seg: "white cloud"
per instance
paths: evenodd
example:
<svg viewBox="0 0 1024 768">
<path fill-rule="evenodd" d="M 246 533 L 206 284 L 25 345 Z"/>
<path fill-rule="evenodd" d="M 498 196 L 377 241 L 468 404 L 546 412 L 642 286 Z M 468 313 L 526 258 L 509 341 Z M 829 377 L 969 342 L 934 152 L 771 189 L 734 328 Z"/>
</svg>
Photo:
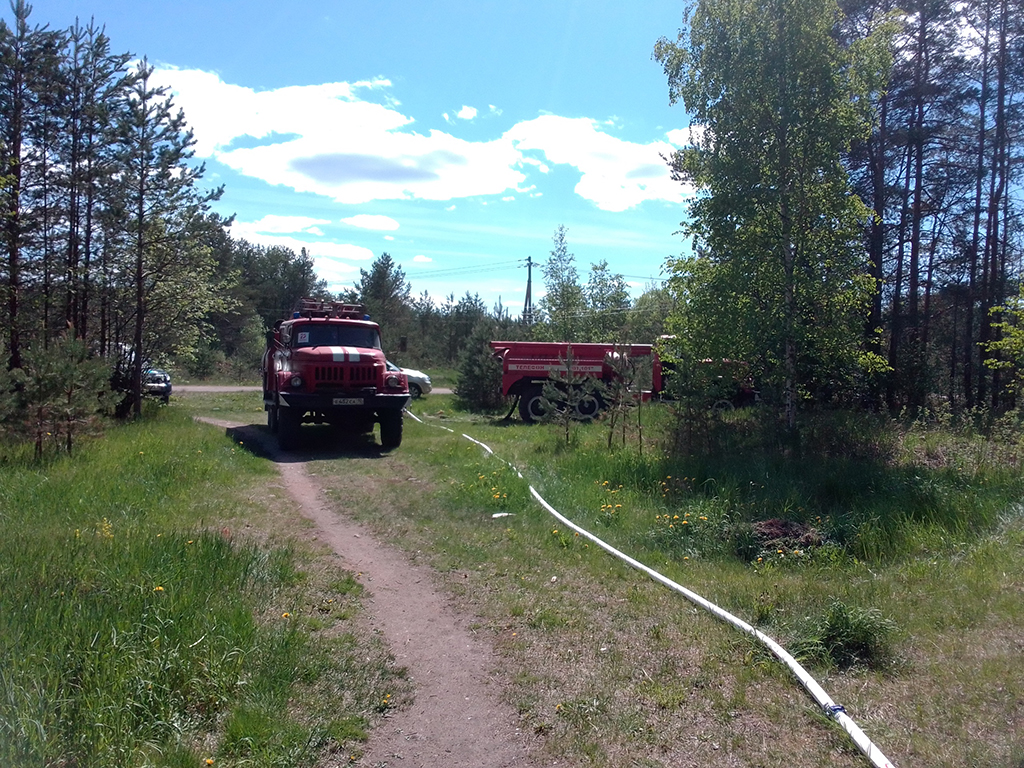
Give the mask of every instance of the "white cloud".
<svg viewBox="0 0 1024 768">
<path fill-rule="evenodd" d="M 383 239 L 387 241 L 392 241 L 395 239 L 394 237 L 389 235 L 385 235 Z"/>
<path fill-rule="evenodd" d="M 341 220 L 342 222 L 358 228 L 374 230 L 389 231 L 397 230 L 400 224 L 394 219 L 390 217 L 382 215 L 359 214 Z"/>
<path fill-rule="evenodd" d="M 694 124 L 686 128 L 670 130 L 666 134 L 668 141 L 676 147 L 681 147 L 692 146 L 701 140 L 705 133 L 706 127 Z"/>
<path fill-rule="evenodd" d="M 371 261 L 376 257 L 369 248 L 345 243 L 302 239 L 292 234 L 320 234 L 317 226 L 309 226 L 309 222 L 329 222 L 301 217 L 289 217 L 270 215 L 254 222 L 234 222 L 231 229 L 232 236 L 260 246 L 288 248 L 297 254 L 305 249 L 312 258 L 317 275 L 333 287 L 351 282 L 352 278 L 357 276 L 359 268 L 350 262 L 355 261 Z"/>
<path fill-rule="evenodd" d="M 502 197 L 502 201 L 509 202 L 514 201 L 515 197 L 511 195 L 507 196 Z"/>
<path fill-rule="evenodd" d="M 424 255 L 420 254 L 413 257 L 413 262 L 420 263 L 429 263 L 434 260 Z"/>
<path fill-rule="evenodd" d="M 375 200 L 412 199 L 450 201 L 458 198 L 500 196 L 522 188 L 529 172 L 547 172 L 551 164 L 573 165 L 582 175 L 574 191 L 606 211 L 623 211 L 650 199 L 680 203 L 689 191 L 671 178 L 663 158 L 676 148 L 667 141 L 638 144 L 604 133 L 600 122 L 585 118 L 571 119 L 549 114 L 515 125 L 501 137 L 488 141 L 467 141 L 437 129 L 414 130 L 414 119 L 399 112 L 388 80 L 297 86 L 261 91 L 226 83 L 213 73 L 165 68 L 154 73 L 156 83 L 170 86 L 195 133 L 197 156 L 214 158 L 239 173 L 276 185 L 328 197 L 345 204 L 359 204 Z M 478 109 L 465 105 L 454 117 L 473 120 Z M 679 136 L 671 131 L 668 137 L 673 143 Z M 501 113 L 491 104 L 489 114 Z"/>
<path fill-rule="evenodd" d="M 518 154 L 508 141 L 469 142 L 434 129 L 422 134 L 408 129 L 414 121 L 396 110 L 393 103 L 386 105 L 363 100 L 391 84 L 386 80 L 287 87 L 262 92 L 223 82 L 216 74 L 194 70 L 162 69 L 153 75 L 157 84 L 170 86 L 196 135 L 196 155 L 214 158 L 242 174 L 297 190 L 327 196 L 341 203 L 356 204 L 373 200 L 414 198 L 436 200 L 501 193 L 525 180 L 516 168 Z"/>
<path fill-rule="evenodd" d="M 624 211 L 646 200 L 663 200 L 681 204 L 688 192 L 681 184 L 671 179 L 664 157 L 676 149 L 666 142 L 639 144 L 622 140 L 599 130 L 596 121 L 584 118 L 566 118 L 553 115 L 544 115 L 529 121 L 519 123 L 504 135 L 521 151 L 542 151 L 549 162 L 574 166 L 583 174 L 575 189 L 577 194 L 595 203 L 600 209 L 608 211 Z"/>
<path fill-rule="evenodd" d="M 273 214 L 269 214 L 256 221 L 245 223 L 235 222 L 235 229 L 244 228 L 248 231 L 270 234 L 310 232 L 318 225 L 332 223 L 327 219 L 318 219 L 300 216 L 284 216 Z"/>
</svg>

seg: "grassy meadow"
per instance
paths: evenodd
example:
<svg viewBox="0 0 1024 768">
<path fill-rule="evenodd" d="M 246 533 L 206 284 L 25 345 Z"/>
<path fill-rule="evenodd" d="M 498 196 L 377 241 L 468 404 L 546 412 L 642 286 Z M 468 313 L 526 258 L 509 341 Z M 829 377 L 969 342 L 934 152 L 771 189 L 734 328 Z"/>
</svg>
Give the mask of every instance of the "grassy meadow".
<svg viewBox="0 0 1024 768">
<path fill-rule="evenodd" d="M 406 687 L 385 649 L 358 623 L 360 588 L 350 573 L 321 566 L 322 554 L 280 534 L 268 499 L 273 496 L 274 470 L 216 429 L 196 425 L 180 407 L 153 408 L 142 422 L 109 428 L 105 436 L 80 447 L 75 455 L 35 465 L 16 448 L 0 448 L 0 517 L 6 534 L 0 542 L 0 765 L 18 768 L 33 766 L 313 766 L 327 754 L 356 755 L 383 701 L 399 700 Z"/>
<path fill-rule="evenodd" d="M 860 766 L 868 763 L 782 667 L 757 644 L 557 524 L 528 493 L 529 482 L 560 512 L 606 541 L 764 630 L 789 647 L 897 766 L 1024 766 L 1024 521 L 1020 431 L 1008 422 L 987 439 L 948 420 L 923 424 L 814 417 L 798 454 L 759 450 L 741 411 L 704 427 L 727 431 L 721 450 L 684 450 L 675 416 L 666 405 L 643 406 L 641 439 L 634 412 L 624 433 L 604 421 L 573 426 L 527 425 L 463 411 L 452 396 L 430 395 L 412 404 L 401 449 L 384 454 L 361 443 L 311 451 L 309 468 L 338 506 L 437 571 L 439 584 L 499 651 L 504 692 L 547 762 L 568 766 Z M 409 701 L 410 688 L 379 643 L 360 628 L 359 585 L 319 551 L 283 533 L 295 528 L 293 512 L 274 508 L 274 469 L 212 427 L 193 424 L 187 416 L 201 414 L 245 424 L 266 424 L 258 393 L 188 393 L 78 452 L 40 468 L 9 452 L 3 460 L 0 514 L 12 537 L 0 544 L 0 765 L 13 765 L 331 765 L 359 761 L 359 743 L 383 709 Z M 462 437 L 462 432 L 488 444 L 526 477 Z"/>
<path fill-rule="evenodd" d="M 528 494 L 527 481 L 564 515 L 618 548 L 768 632 L 796 654 L 897 765 L 1024 765 L 1024 671 L 1018 661 L 1024 645 L 1024 526 L 1019 433 L 1007 428 L 996 441 L 944 424 L 836 423 L 830 415 L 808 425 L 809 438 L 832 446 L 807 445 L 800 461 L 757 450 L 741 438 L 724 451 L 686 456 L 671 449 L 675 423 L 667 405 L 643 408 L 643 443 L 634 425 L 609 448 L 607 422 L 574 426 L 568 446 L 561 427 L 500 422 L 499 417 L 464 414 L 451 397 L 433 396 L 412 405 L 424 424 L 406 421 L 406 442 L 388 461 L 392 473 L 411 481 L 376 485 L 384 503 L 347 503 L 380 532 L 436 566 L 454 597 L 492 634 L 508 665 L 510 700 L 553 758 L 581 765 L 862 765 L 866 762 L 781 666 L 753 642 L 559 526 Z M 342 456 L 318 472 L 328 485 L 352 471 L 380 474 L 381 470 Z M 459 435 L 480 439 L 521 470 L 527 480 Z M 338 504 L 352 485 L 336 481 Z"/>
</svg>

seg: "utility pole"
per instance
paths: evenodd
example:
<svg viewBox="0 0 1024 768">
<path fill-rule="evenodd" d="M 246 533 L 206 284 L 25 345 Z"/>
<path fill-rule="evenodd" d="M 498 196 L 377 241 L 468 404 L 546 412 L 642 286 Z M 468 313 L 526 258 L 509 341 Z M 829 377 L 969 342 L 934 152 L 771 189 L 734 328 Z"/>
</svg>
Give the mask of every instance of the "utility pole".
<svg viewBox="0 0 1024 768">
<path fill-rule="evenodd" d="M 528 272 L 528 276 L 525 300 L 523 314 L 523 320 L 528 325 L 533 325 L 533 309 L 531 291 L 532 293 L 532 268 L 533 264 L 531 256 L 528 256 L 526 262 Z"/>
</svg>

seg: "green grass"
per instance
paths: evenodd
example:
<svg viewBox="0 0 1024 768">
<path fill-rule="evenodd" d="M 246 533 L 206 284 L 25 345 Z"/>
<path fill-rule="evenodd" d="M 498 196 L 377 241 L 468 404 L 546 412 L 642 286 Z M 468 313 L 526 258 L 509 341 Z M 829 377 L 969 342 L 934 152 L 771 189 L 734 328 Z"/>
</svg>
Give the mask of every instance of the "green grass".
<svg viewBox="0 0 1024 768">
<path fill-rule="evenodd" d="M 310 766 L 328 745 L 358 750 L 381 697 L 401 687 L 384 648 L 344 629 L 358 607 L 358 590 L 345 578 L 324 579 L 306 571 L 312 553 L 257 536 L 256 524 L 267 513 L 252 501 L 251 492 L 271 480 L 273 470 L 215 429 L 198 427 L 181 411 L 153 406 L 144 421 L 113 429 L 75 454 L 40 466 L 9 457 L 0 486 L 0 517 L 6 534 L 0 542 L 0 764 L 15 767 L 38 765 L 107 766 L 111 765 L 196 766 L 211 758 L 219 765 Z"/>
<path fill-rule="evenodd" d="M 345 459 L 322 476 L 338 478 L 338 496 L 383 535 L 425 555 L 446 578 L 453 597 L 475 613 L 507 660 L 513 702 L 553 755 L 576 765 L 671 765 L 684 759 L 713 764 L 724 752 L 748 765 L 860 765 L 847 740 L 824 720 L 787 673 L 747 639 L 607 556 L 551 519 L 527 493 L 529 481 L 562 513 L 615 546 L 767 631 L 796 651 L 896 764 L 1007 764 L 1024 750 L 1024 732 L 1007 726 L 1024 699 L 1024 681 L 1014 644 L 1024 630 L 1021 483 L 1015 445 L 917 426 L 861 436 L 883 441 L 885 450 L 821 452 L 812 460 L 789 461 L 746 450 L 684 457 L 664 447 L 672 420 L 664 407 L 645 408 L 642 452 L 632 430 L 626 447 L 608 451 L 606 424 L 579 425 L 568 447 L 557 427 L 523 425 L 457 411 L 452 401 L 439 398 L 412 407 L 428 424 L 407 423 L 404 447 L 368 472 L 432 479 L 429 494 L 422 483 L 372 485 L 379 498 L 352 502 L 351 474 L 362 470 Z M 501 462 L 458 436 L 462 431 L 482 441 L 524 471 L 525 482 Z M 799 526 L 779 539 L 758 537 L 765 520 L 784 520 Z"/>
<path fill-rule="evenodd" d="M 498 416 L 463 413 L 452 396 L 433 395 L 410 406 L 427 424 L 407 420 L 402 449 L 366 462 L 358 455 L 324 458 L 318 472 L 341 508 L 434 566 L 452 598 L 500 651 L 507 698 L 553 763 L 596 766 L 734 763 L 755 766 L 864 765 L 846 738 L 816 710 L 810 699 L 759 646 L 567 531 L 538 506 L 526 489 L 530 482 L 560 511 L 614 545 L 772 634 L 804 659 L 825 686 L 897 765 L 1017 765 L 1024 750 L 1019 721 L 1024 690 L 1018 647 L 1024 627 L 1020 451 L 1011 432 L 998 442 L 944 426 L 816 422 L 799 461 L 756 449 L 741 420 L 728 450 L 683 456 L 668 438 L 674 422 L 666 407 L 645 407 L 642 451 L 633 425 L 625 445 L 609 451 L 606 423 L 575 426 L 568 447 L 558 428 L 501 423 Z M 357 743 L 406 688 L 379 664 L 361 664 L 359 635 L 336 629 L 358 607 L 359 585 L 349 576 L 314 579 L 288 549 L 249 573 L 256 626 L 273 633 L 267 643 L 299 681 L 286 716 L 279 709 L 287 687 L 269 668 L 259 696 L 244 694 L 218 712 L 216 728 L 200 723 L 136 761 L 185 766 L 203 757 L 194 733 L 213 728 L 217 764 L 297 765 L 341 738 Z M 178 547 L 178 556 L 144 560 L 151 572 L 182 566 L 197 519 L 213 521 L 212 506 L 238 519 L 239 477 L 260 477 L 262 465 L 209 429 L 180 425 L 193 435 L 173 452 L 179 467 L 161 473 L 163 443 L 176 444 L 170 433 L 121 450 L 98 474 L 113 474 L 121 461 L 165 510 L 191 506 L 186 517 L 168 516 L 157 545 Z M 113 490 L 77 496 L 64 485 L 51 497 L 76 511 L 61 522 L 38 521 L 52 535 L 77 530 L 90 545 L 111 546 L 144 504 L 122 502 Z M 252 424 L 265 423 L 258 395 L 177 396 L 163 418 L 174 420 L 176 409 Z M 49 492 L 40 479 L 16 499 L 0 486 L 0 513 L 11 526 L 10 512 Z M 523 469 L 525 479 L 459 436 L 465 431 Z M 226 478 L 185 453 L 188 446 L 213 453 L 228 470 Z M 324 702 L 347 700 L 349 684 L 364 692 L 362 708 L 334 711 Z M 184 471 L 202 480 L 197 493 L 178 489 L 172 480 Z M 133 565 L 119 583 L 139 585 L 146 570 Z M 136 596 L 161 607 L 151 578 Z M 219 547 L 221 523 L 199 529 Z M 137 468 L 139 450 L 155 462 L 153 470 Z M 309 708 L 296 718 L 296 701 Z"/>
</svg>

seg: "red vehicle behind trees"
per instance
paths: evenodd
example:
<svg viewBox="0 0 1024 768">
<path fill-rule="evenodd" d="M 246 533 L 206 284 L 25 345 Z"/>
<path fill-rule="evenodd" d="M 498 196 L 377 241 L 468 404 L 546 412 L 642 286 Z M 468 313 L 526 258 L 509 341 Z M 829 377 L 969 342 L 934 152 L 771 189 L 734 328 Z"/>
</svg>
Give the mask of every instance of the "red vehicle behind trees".
<svg viewBox="0 0 1024 768">
<path fill-rule="evenodd" d="M 649 358 L 651 365 L 651 386 L 649 390 L 641 390 L 640 395 L 645 400 L 662 391 L 662 364 L 653 345 L 622 345 L 598 343 L 576 343 L 501 341 L 492 341 L 490 345 L 503 364 L 502 395 L 509 397 L 519 397 L 519 414 L 524 421 L 531 422 L 541 419 L 545 412 L 543 389 L 546 382 L 588 378 L 607 384 L 620 377 L 623 364 L 634 367 L 636 358 Z M 594 418 L 604 405 L 599 394 L 588 394 L 576 400 L 574 416 L 581 419 Z"/>
<path fill-rule="evenodd" d="M 305 423 L 328 424 L 345 433 L 370 433 L 375 423 L 380 425 L 380 439 L 383 449 L 395 449 L 402 443 L 403 409 L 411 402 L 406 374 L 388 370 L 381 344 L 379 325 L 370 321 L 363 306 L 303 298 L 290 319 L 278 321 L 268 336 L 262 367 L 264 404 L 270 428 L 277 436 L 282 450 L 295 449 L 301 442 L 301 425 Z"/>
</svg>

